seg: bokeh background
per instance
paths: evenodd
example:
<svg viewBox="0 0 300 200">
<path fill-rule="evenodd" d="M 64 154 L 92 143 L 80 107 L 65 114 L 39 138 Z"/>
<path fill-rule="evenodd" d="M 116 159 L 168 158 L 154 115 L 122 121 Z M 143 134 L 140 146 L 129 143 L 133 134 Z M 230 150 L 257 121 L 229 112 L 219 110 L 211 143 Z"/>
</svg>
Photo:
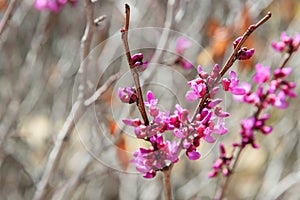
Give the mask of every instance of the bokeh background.
<svg viewBox="0 0 300 200">
<path fill-rule="evenodd" d="M 275 69 L 281 62 L 283 55 L 273 51 L 270 45 L 272 41 L 278 41 L 281 33 L 285 31 L 292 36 L 300 30 L 300 2 L 296 0 L 211 0 L 158 0 L 128 1 L 98 0 L 93 4 L 94 18 L 105 15 L 106 19 L 94 28 L 94 33 L 87 71 L 87 87 L 85 92 L 89 98 L 97 88 L 101 88 L 111 76 L 119 72 L 118 79 L 105 89 L 99 99 L 91 106 L 83 108 L 80 112 L 80 117 L 75 116 L 75 124 L 64 139 L 46 186 L 44 199 L 163 199 L 162 176 L 159 172 L 154 179 L 143 179 L 130 162 L 136 148 L 148 145 L 134 138 L 133 129 L 124 127 L 121 120 L 127 117 L 140 117 L 135 106 L 122 104 L 117 97 L 117 88 L 134 85 L 124 55 L 119 29 L 124 25 L 124 3 L 131 5 L 131 20 L 129 36 L 129 44 L 133 52 L 142 52 L 149 63 L 148 69 L 140 74 L 144 92 L 151 89 L 159 100 L 159 107 L 164 110 L 173 110 L 176 102 L 193 111 L 197 103 L 186 102 L 184 96 L 188 88 L 186 82 L 198 76 L 195 68 L 188 70 L 176 63 L 177 56 L 175 49 L 177 37 L 183 37 L 192 41 L 192 46 L 185 51 L 183 57 L 195 66 L 200 64 L 209 72 L 215 63 L 223 65 L 233 49 L 232 41 L 243 33 L 249 25 L 256 22 L 270 10 L 273 14 L 271 19 L 254 33 L 246 42 L 246 46 L 250 48 L 254 47 L 256 52 L 252 60 L 234 63 L 233 68 L 238 71 L 240 80 L 251 81 L 255 64 L 259 62 Z M 32 199 L 47 168 L 50 153 L 55 149 L 64 125 L 73 114 L 79 87 L 78 69 L 82 63 L 80 45 L 86 22 L 86 16 L 83 0 L 74 6 L 65 5 L 60 12 L 54 13 L 47 10 L 39 11 L 35 9 L 33 0 L 17 1 L 13 10 L 11 19 L 0 39 L 0 199 Z M 275 129 L 270 136 L 257 135 L 257 141 L 260 146 L 257 150 L 247 148 L 243 153 L 228 190 L 227 199 L 299 199 L 300 181 L 299 98 L 291 99 L 289 108 L 285 110 L 268 110 L 272 116 L 268 123 Z M 212 199 L 222 181 L 222 177 L 209 179 L 208 174 L 214 161 L 218 156 L 218 145 L 210 144 L 201 144 L 200 151 L 203 157 L 197 161 L 190 161 L 183 155 L 172 171 L 172 185 L 175 199 Z M 230 132 L 222 137 L 217 137 L 217 144 L 222 141 L 230 151 L 230 144 L 239 140 L 240 120 L 252 114 L 255 110 L 250 106 L 233 102 L 231 96 L 226 94 L 220 94 L 225 100 L 222 105 L 232 116 L 226 121 Z M 287 64 L 294 69 L 290 79 L 300 85 L 299 51 Z M 2 18 L 10 1 L 0 0 Z M 295 92 L 299 94 L 299 86 Z"/>
</svg>

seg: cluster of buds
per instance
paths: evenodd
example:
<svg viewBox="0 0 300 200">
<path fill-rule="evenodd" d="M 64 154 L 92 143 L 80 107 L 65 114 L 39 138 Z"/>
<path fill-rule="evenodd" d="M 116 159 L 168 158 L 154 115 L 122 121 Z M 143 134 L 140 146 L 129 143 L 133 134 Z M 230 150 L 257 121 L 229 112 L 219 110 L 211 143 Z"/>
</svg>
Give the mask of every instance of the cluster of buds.
<svg viewBox="0 0 300 200">
<path fill-rule="evenodd" d="M 252 48 L 248 50 L 248 48 L 246 47 L 242 47 L 238 52 L 236 57 L 237 57 L 238 60 L 245 60 L 250 59 L 254 54 L 255 50 L 256 49 Z M 242 39 L 244 37 L 238 37 L 233 43 L 233 47 L 236 48 Z"/>
<path fill-rule="evenodd" d="M 136 53 L 138 54 L 134 54 L 131 58 L 132 65 L 140 72 L 144 71 L 147 67 L 147 63 L 148 65 L 147 61 L 143 61 L 143 54 L 141 53 Z"/>
<path fill-rule="evenodd" d="M 278 42 L 274 42 L 273 41 L 272 46 L 276 51 L 281 52 L 285 52 L 292 53 L 293 51 L 297 51 L 298 47 L 299 49 L 300 39 L 300 35 L 298 32 L 293 39 L 292 37 L 291 37 L 286 34 L 286 32 L 283 32 L 281 35 L 280 40 L 282 40 Z"/>
<path fill-rule="evenodd" d="M 217 159 L 213 165 L 213 170 L 209 173 L 209 177 L 211 178 L 217 176 L 219 172 L 222 172 L 223 175 L 226 176 L 229 174 L 230 170 L 230 165 L 233 157 L 232 156 L 228 157 L 226 155 L 226 151 L 224 146 L 221 142 L 219 147 L 220 149 L 220 155 L 218 159 Z"/>
<path fill-rule="evenodd" d="M 79 1 L 77 0 L 35 0 L 35 4 L 34 4 L 36 9 L 39 10 L 49 10 L 53 12 L 59 12 L 64 5 L 68 3 L 69 3 L 73 5 L 77 3 Z"/>
</svg>

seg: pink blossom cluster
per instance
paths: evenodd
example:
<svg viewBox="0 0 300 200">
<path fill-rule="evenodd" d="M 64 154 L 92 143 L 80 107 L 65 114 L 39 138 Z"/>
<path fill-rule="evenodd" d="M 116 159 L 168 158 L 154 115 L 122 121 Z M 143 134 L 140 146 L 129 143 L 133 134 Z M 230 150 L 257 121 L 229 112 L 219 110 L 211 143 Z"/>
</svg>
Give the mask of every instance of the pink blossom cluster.
<svg viewBox="0 0 300 200">
<path fill-rule="evenodd" d="M 280 40 L 282 40 L 278 42 L 274 42 L 273 41 L 272 46 L 276 51 L 281 52 L 287 52 L 292 53 L 293 51 L 297 51 L 298 47 L 299 49 L 300 41 L 300 35 L 298 32 L 293 39 L 292 37 L 291 37 L 286 34 L 286 32 L 283 32 L 281 35 Z"/>
<path fill-rule="evenodd" d="M 79 1 L 77 0 L 35 0 L 35 4 L 34 5 L 37 10 L 49 10 L 53 12 L 59 12 L 64 5 L 68 3 L 69 3 L 73 5 L 77 3 Z"/>
<path fill-rule="evenodd" d="M 143 123 L 140 119 L 123 119 L 123 122 L 128 126 L 134 127 L 134 132 L 137 138 L 146 140 L 151 143 L 151 147 L 147 148 L 141 148 L 135 152 L 132 162 L 136 165 L 136 169 L 143 174 L 145 178 L 150 178 L 154 177 L 157 171 L 161 170 L 178 161 L 179 150 L 183 149 L 190 160 L 197 160 L 201 156 L 198 149 L 202 140 L 209 143 L 215 142 L 214 135 L 222 135 L 228 132 L 225 126 L 224 119 L 229 116 L 229 113 L 222 111 L 220 104 L 223 100 L 215 97 L 215 95 L 220 88 L 220 83 L 218 82 L 220 71 L 219 65 L 215 65 L 210 74 L 203 71 L 201 66 L 198 67 L 199 78 L 187 82 L 191 89 L 186 95 L 187 101 L 193 101 L 202 99 L 206 95 L 208 95 L 206 103 L 200 111 L 193 118 L 189 116 L 189 111 L 176 104 L 174 112 L 171 115 L 170 111 L 161 111 L 158 107 L 158 99 L 155 98 L 152 91 L 148 91 L 146 100 L 144 103 L 151 118 L 151 122 L 147 125 Z M 245 90 L 238 85 L 239 82 L 236 76 L 235 72 L 231 71 L 230 78 L 224 78 L 222 82 L 222 88 L 236 95 L 244 94 Z M 118 95 L 122 102 L 127 103 L 135 103 L 138 99 L 135 88 L 126 87 L 119 89 Z M 138 63 L 136 67 L 140 66 L 143 58 L 142 54 L 135 54 L 132 59 L 135 64 Z M 172 132 L 174 136 L 173 140 L 167 140 L 165 136 L 165 132 Z"/>
<path fill-rule="evenodd" d="M 291 68 L 282 66 L 275 70 L 271 77 L 271 67 L 264 66 L 258 63 L 255 67 L 255 73 L 252 78 L 252 82 L 258 87 L 252 88 L 250 83 L 242 83 L 241 86 L 245 91 L 243 95 L 233 95 L 236 101 L 254 105 L 257 109 L 257 111 L 253 116 L 246 118 L 241 121 L 241 129 L 240 133 L 241 137 L 241 142 L 231 144 L 235 147 L 243 148 L 248 145 L 250 145 L 254 148 L 259 148 L 255 141 L 255 132 L 260 132 L 266 135 L 272 132 L 272 127 L 267 125 L 266 122 L 270 117 L 269 113 L 263 114 L 260 118 L 259 114 L 269 106 L 272 106 L 279 109 L 284 109 L 288 107 L 288 103 L 287 99 L 296 97 L 296 93 L 294 91 L 296 84 L 285 79 L 293 72 Z M 232 159 L 232 156 L 228 157 L 225 156 L 225 149 L 223 143 L 220 146 L 221 156 L 214 162 L 212 172 L 210 172 L 209 177 L 215 177 L 221 171 L 226 177 L 230 171 L 230 163 Z M 274 49 L 281 52 L 285 51 L 290 54 L 297 50 L 300 42 L 300 36 L 298 33 L 294 39 L 289 37 L 284 33 L 281 36 L 281 42 L 277 43 L 271 43 Z"/>
<path fill-rule="evenodd" d="M 271 80 L 271 71 L 270 73 L 271 68 L 264 66 L 258 63 L 255 67 L 256 72 L 253 77 L 252 80 L 257 86 L 256 90 L 252 89 L 250 84 L 246 83 L 240 84 L 245 88 L 246 94 L 242 96 L 235 97 L 236 100 L 242 102 L 249 104 L 253 104 L 255 106 L 261 106 L 263 109 L 270 105 L 275 107 L 281 109 L 287 108 L 288 106 L 287 98 L 289 97 L 293 98 L 296 97 L 294 90 L 296 86 L 295 82 L 290 82 L 284 79 L 291 73 L 292 69 L 288 67 L 277 69 L 273 72 L 273 77 Z"/>
<path fill-rule="evenodd" d="M 248 50 L 248 48 L 246 47 L 242 47 L 238 52 L 236 56 L 238 60 L 245 60 L 250 59 L 254 54 L 255 50 L 256 49 L 252 48 Z M 233 43 L 234 48 L 236 48 L 242 39 L 244 37 L 238 37 Z"/>
<path fill-rule="evenodd" d="M 134 153 L 135 158 L 131 161 L 136 165 L 136 169 L 140 172 L 143 173 L 145 178 L 150 178 L 154 177 L 157 171 L 162 170 L 169 165 L 178 161 L 178 157 L 177 155 L 179 146 L 177 141 L 170 141 L 163 137 L 163 133 L 169 130 L 174 130 L 175 128 L 180 126 L 181 122 L 186 121 L 187 114 L 188 114 L 187 110 L 183 109 L 177 104 L 177 109 L 172 116 L 169 111 L 163 112 L 157 107 L 158 101 L 153 95 L 152 91 L 148 91 L 147 95 L 147 99 L 144 103 L 147 108 L 152 120 L 150 124 L 146 125 L 138 119 L 124 119 L 123 121 L 126 125 L 134 127 L 134 132 L 137 138 L 145 140 L 151 142 L 151 147 L 147 149 L 145 148 L 141 148 Z"/>
</svg>

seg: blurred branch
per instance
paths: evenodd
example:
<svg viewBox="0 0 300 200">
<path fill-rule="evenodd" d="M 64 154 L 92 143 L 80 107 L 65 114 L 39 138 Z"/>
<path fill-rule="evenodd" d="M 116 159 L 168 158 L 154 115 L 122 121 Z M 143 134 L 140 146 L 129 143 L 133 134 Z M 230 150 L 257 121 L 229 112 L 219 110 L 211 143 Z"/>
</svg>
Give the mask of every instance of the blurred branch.
<svg viewBox="0 0 300 200">
<path fill-rule="evenodd" d="M 10 130 L 14 124 L 18 120 L 18 116 L 21 105 L 22 99 L 27 90 L 25 89 L 29 84 L 30 79 L 29 76 L 34 68 L 36 60 L 37 55 L 45 39 L 48 35 L 52 19 L 50 14 L 46 15 L 42 15 L 39 20 L 37 27 L 32 39 L 31 43 L 31 47 L 29 51 L 26 56 L 24 63 L 21 70 L 19 79 L 17 83 L 14 79 L 10 80 L 13 90 L 13 96 L 7 101 L 8 105 L 4 104 L 5 108 L 3 109 L 6 114 L 0 117 L 1 121 L 0 128 L 0 167 L 5 154 L 3 149 L 3 145 L 10 132 Z"/>
<path fill-rule="evenodd" d="M 5 12 L 4 16 L 1 20 L 0 29 L 0 36 L 1 36 L 8 23 L 8 22 L 10 19 L 12 15 L 13 10 L 16 4 L 17 0 L 11 0 L 8 6 L 8 7 Z"/>
<path fill-rule="evenodd" d="M 292 173 L 291 173 L 284 178 L 276 185 L 272 188 L 269 188 L 269 192 L 265 195 L 264 196 L 265 199 L 278 199 L 280 196 L 281 195 L 289 189 L 296 184 L 300 183 L 300 171 Z"/>
<path fill-rule="evenodd" d="M 96 91 L 91 97 L 84 101 L 84 105 L 87 106 L 89 106 L 97 100 L 98 100 L 98 99 L 108 88 L 113 82 L 120 78 L 121 74 L 120 72 L 119 72 L 115 74 L 110 77 L 109 78 L 101 87 L 96 90 Z"/>
<path fill-rule="evenodd" d="M 90 50 L 93 33 L 94 19 L 93 21 L 94 14 L 92 2 L 89 0 L 85 0 L 86 22 L 86 26 L 84 34 L 81 41 L 81 52 L 82 50 L 81 59 L 81 65 L 78 71 L 80 78 L 79 90 L 78 99 L 73 105 L 71 110 L 61 130 L 58 134 L 53 148 L 50 153 L 41 179 L 37 186 L 37 189 L 34 195 L 33 199 L 38 200 L 45 199 L 47 194 L 50 180 L 55 172 L 56 167 L 62 155 L 64 149 L 65 143 L 72 132 L 76 121 L 80 118 L 83 113 L 83 102 L 85 97 L 85 93 L 87 89 L 87 85 L 86 80 L 88 64 L 88 57 Z"/>
</svg>

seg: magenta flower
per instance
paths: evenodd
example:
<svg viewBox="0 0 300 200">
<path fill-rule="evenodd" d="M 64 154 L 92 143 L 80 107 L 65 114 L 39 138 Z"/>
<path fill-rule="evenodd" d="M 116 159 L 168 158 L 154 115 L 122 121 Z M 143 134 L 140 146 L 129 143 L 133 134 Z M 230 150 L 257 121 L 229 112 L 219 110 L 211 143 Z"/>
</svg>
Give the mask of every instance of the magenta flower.
<svg viewBox="0 0 300 200">
<path fill-rule="evenodd" d="M 233 47 L 236 48 L 238 44 L 239 44 L 243 37 L 241 36 L 237 38 L 236 38 L 234 42 L 233 43 Z"/>
<path fill-rule="evenodd" d="M 123 88 L 119 88 L 118 91 L 118 96 L 123 103 L 127 103 L 131 104 L 137 101 L 137 97 L 136 90 L 134 88 L 130 87 L 127 87 Z"/>
<path fill-rule="evenodd" d="M 222 84 L 224 91 L 230 91 L 232 94 L 237 95 L 244 95 L 245 93 L 245 89 L 241 87 L 238 87 L 239 80 L 237 79 L 236 74 L 234 71 L 231 71 L 230 74 L 230 79 L 226 78 L 225 77 L 222 81 Z"/>
<path fill-rule="evenodd" d="M 159 110 L 156 105 L 157 105 L 158 101 L 158 99 L 155 99 L 153 94 L 152 91 L 148 91 L 147 94 L 147 101 L 144 102 L 144 103 L 148 108 L 149 106 L 149 110 L 148 110 L 150 114 L 153 117 L 155 117 L 159 114 Z"/>
<path fill-rule="evenodd" d="M 249 50 L 245 47 L 244 47 L 240 49 L 237 56 L 237 59 L 241 60 L 245 60 L 249 59 L 254 55 L 255 49 L 253 48 L 249 49 Z"/>
<path fill-rule="evenodd" d="M 282 78 L 286 77 L 292 72 L 292 68 L 286 67 L 287 68 L 277 69 L 275 70 L 274 73 L 275 78 Z"/>
<path fill-rule="evenodd" d="M 260 64 L 257 64 L 255 67 L 256 72 L 253 77 L 252 79 L 254 83 L 260 84 L 264 83 L 268 81 L 270 77 L 270 69 L 271 69 L 270 67 L 266 67 Z"/>
<path fill-rule="evenodd" d="M 240 133 L 242 137 L 242 141 L 241 146 L 243 147 L 249 144 L 251 144 L 253 148 L 257 148 L 259 147 L 255 142 L 254 133 L 255 121 L 256 121 L 254 117 L 250 117 L 250 118 L 243 119 L 241 124 L 242 128 L 241 132 Z"/>
<path fill-rule="evenodd" d="M 175 50 L 178 55 L 178 57 L 175 63 L 180 65 L 181 66 L 185 69 L 189 69 L 193 68 L 193 65 L 189 62 L 186 60 L 182 58 L 183 52 L 184 54 L 185 49 L 189 48 L 192 44 L 191 41 L 188 40 L 183 37 L 179 37 L 176 42 L 176 45 Z"/>
<path fill-rule="evenodd" d="M 156 171 L 161 170 L 172 163 L 176 163 L 178 160 L 177 152 L 178 150 L 178 145 L 175 141 L 171 142 L 167 140 L 165 142 L 162 136 L 158 134 L 159 135 L 154 136 L 151 138 L 151 142 L 155 144 L 157 148 L 155 151 L 153 147 L 151 147 L 148 149 L 141 148 L 134 153 L 134 157 L 135 157 L 131 162 L 135 164 L 136 168 L 139 172 L 143 173 L 145 178 L 152 178 L 156 175 Z"/>
<path fill-rule="evenodd" d="M 187 100 L 190 101 L 194 101 L 198 99 L 203 97 L 205 94 L 207 90 L 206 85 L 204 80 L 200 78 L 198 78 L 188 82 L 188 84 L 191 88 L 192 90 L 187 92 L 186 97 Z"/>
<path fill-rule="evenodd" d="M 218 175 L 219 171 L 221 171 L 224 176 L 227 176 L 229 173 L 229 169 L 232 158 L 232 156 L 228 157 L 226 157 L 226 151 L 224 146 L 221 142 L 219 146 L 220 150 L 220 155 L 218 159 L 217 159 L 213 165 L 213 169 L 209 174 L 208 176 L 211 178 L 212 178 Z"/>
<path fill-rule="evenodd" d="M 79 1 L 77 0 L 35 0 L 35 1 L 34 5 L 37 10 L 43 10 L 47 9 L 53 12 L 59 12 L 63 6 L 69 2 L 70 3 L 73 5 Z"/>
<path fill-rule="evenodd" d="M 279 52 L 285 52 L 283 51 L 290 52 L 297 51 L 299 47 L 300 41 L 300 34 L 298 33 L 296 34 L 294 38 L 290 37 L 285 33 L 287 32 L 283 32 L 281 35 L 280 40 L 282 41 L 277 42 L 273 42 L 272 45 L 273 49 Z"/>
<path fill-rule="evenodd" d="M 181 55 L 182 55 L 185 49 L 189 48 L 192 44 L 192 42 L 188 40 L 183 37 L 179 37 L 176 42 L 176 46 L 175 49 L 176 53 L 180 54 Z"/>
<path fill-rule="evenodd" d="M 138 70 L 140 72 L 144 71 L 147 67 L 148 66 L 148 62 L 147 61 L 143 61 L 143 55 L 142 53 L 139 53 L 135 54 L 131 57 L 132 61 L 132 65 L 134 65 Z"/>
</svg>

